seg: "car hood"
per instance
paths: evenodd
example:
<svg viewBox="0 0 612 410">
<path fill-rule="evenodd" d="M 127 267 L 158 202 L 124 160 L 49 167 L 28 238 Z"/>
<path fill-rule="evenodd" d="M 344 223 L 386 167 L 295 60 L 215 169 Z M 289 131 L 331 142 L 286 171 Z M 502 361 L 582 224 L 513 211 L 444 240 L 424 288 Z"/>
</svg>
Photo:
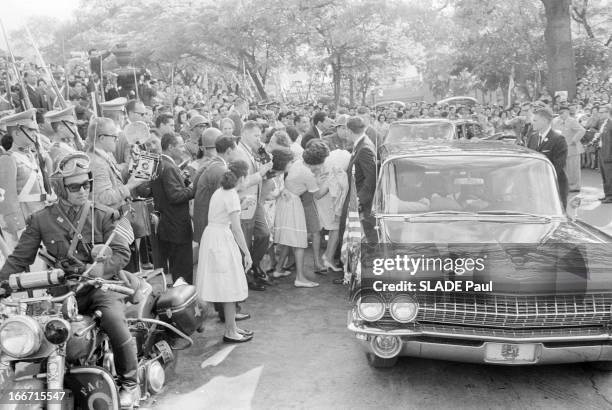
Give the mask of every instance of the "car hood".
<svg viewBox="0 0 612 410">
<path fill-rule="evenodd" d="M 469 280 L 486 283 L 493 282 L 493 293 L 572 293 L 612 291 L 612 249 L 609 237 L 582 224 L 566 220 L 541 223 L 478 221 L 404 222 L 386 220 L 380 226 L 394 242 L 362 246 L 362 276 L 366 281 L 381 280 L 399 281 L 442 280 Z M 481 271 L 474 269 L 460 274 L 448 268 L 428 270 L 423 269 L 412 272 L 393 268 L 377 276 L 372 273 L 372 260 L 394 258 L 398 255 L 413 258 L 437 258 L 457 260 L 463 258 L 482 258 L 484 267 Z"/>
<path fill-rule="evenodd" d="M 491 220 L 455 220 L 451 218 L 425 219 L 421 222 L 407 222 L 388 219 L 381 221 L 382 232 L 386 234 L 390 242 L 397 243 L 537 243 L 543 243 L 551 241 L 560 241 L 576 243 L 597 243 L 608 242 L 601 233 L 582 224 L 567 220 L 544 222 L 524 222 L 519 218 L 505 217 Z"/>
</svg>

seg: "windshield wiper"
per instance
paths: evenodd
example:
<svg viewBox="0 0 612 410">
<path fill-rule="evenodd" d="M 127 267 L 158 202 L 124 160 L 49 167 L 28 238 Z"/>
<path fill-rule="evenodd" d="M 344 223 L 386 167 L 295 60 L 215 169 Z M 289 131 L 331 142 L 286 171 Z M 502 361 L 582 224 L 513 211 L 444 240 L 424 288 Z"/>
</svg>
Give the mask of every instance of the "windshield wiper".
<svg viewBox="0 0 612 410">
<path fill-rule="evenodd" d="M 493 215 L 499 215 L 520 216 L 529 217 L 541 219 L 550 220 L 551 218 L 547 216 L 530 213 L 520 212 L 516 211 L 502 210 L 488 210 L 486 211 L 479 211 L 478 214 Z"/>
</svg>

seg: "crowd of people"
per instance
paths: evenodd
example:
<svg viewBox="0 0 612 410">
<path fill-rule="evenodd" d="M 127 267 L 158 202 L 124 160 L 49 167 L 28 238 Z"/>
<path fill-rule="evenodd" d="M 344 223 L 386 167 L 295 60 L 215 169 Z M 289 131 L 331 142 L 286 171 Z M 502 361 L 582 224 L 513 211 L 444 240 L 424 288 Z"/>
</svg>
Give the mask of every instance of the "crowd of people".
<svg viewBox="0 0 612 410">
<path fill-rule="evenodd" d="M 453 105 L 419 102 L 393 106 L 332 107 L 314 103 L 292 104 L 272 102 L 249 103 L 234 87 L 219 87 L 210 94 L 196 85 L 173 85 L 143 77 L 140 89 L 123 97 L 112 81 L 105 83 L 105 99 L 95 93 L 100 78 L 83 68 L 71 77 L 65 94 L 72 103 L 60 109 L 58 98 L 32 70 L 24 70 L 23 77 L 32 109 L 19 110 L 25 96 L 18 92 L 1 101 L 8 110 L 0 120 L 3 153 L 0 157 L 0 187 L 5 200 L 0 203 L 3 253 L 11 255 L 0 273 L 0 277 L 30 266 L 41 240 L 55 257 L 79 259 L 87 265 L 92 262 L 90 245 L 108 240 L 108 225 L 122 215 L 130 218 L 134 239 L 130 244 L 115 244 L 114 250 L 119 256 L 99 270 L 99 275 L 161 267 L 173 278 L 195 285 L 200 300 L 212 303 L 226 326 L 223 341 L 230 343 L 248 342 L 254 333 L 235 324 L 251 316 L 240 309 L 250 290 L 261 291 L 292 275 L 295 288 L 317 288 L 317 276 L 343 271 L 340 251 L 351 198 L 358 203 L 359 218 L 366 237 L 376 236 L 371 211 L 377 175 L 377 146 L 382 143 L 392 121 L 421 118 L 469 119 L 478 124 L 485 135 L 513 133 L 518 143 L 540 151 L 548 140 L 565 147 L 557 157 L 548 156 L 556 167 L 563 201 L 569 192 L 581 190 L 580 167 L 600 167 L 604 184 L 604 203 L 612 203 L 612 127 L 608 93 L 598 93 L 570 102 L 544 98 L 517 103 L 506 109 L 496 105 Z M 45 227 L 28 225 L 34 214 L 56 202 L 60 219 L 70 222 L 63 241 L 45 242 Z M 130 350 L 122 350 L 126 331 L 115 323 L 106 323 L 121 360 L 131 362 Z M 98 224 L 106 234 L 85 240 L 81 230 Z M 82 206 L 89 197 L 96 210 L 88 223 Z M 305 269 L 305 248 L 312 247 L 313 271 Z M 125 371 L 127 386 L 131 380 L 131 367 Z M 75 245 L 75 231 L 85 246 Z M 342 283 L 341 273 L 333 282 Z M 86 256 L 75 257 L 80 249 Z"/>
</svg>

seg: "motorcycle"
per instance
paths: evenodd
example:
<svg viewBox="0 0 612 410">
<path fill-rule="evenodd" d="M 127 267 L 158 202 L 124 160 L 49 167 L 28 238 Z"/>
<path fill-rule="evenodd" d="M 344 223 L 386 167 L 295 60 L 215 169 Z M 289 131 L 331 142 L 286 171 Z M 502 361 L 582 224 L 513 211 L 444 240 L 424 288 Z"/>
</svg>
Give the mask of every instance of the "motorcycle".
<svg viewBox="0 0 612 410">
<path fill-rule="evenodd" d="M 112 350 L 108 338 L 99 326 L 100 310 L 92 316 L 79 315 L 75 293 L 84 286 L 91 286 L 106 291 L 112 291 L 128 296 L 131 303 L 126 304 L 126 316 L 130 331 L 136 340 L 138 351 L 138 377 L 141 393 L 141 401 L 161 391 L 166 380 L 166 371 L 176 358 L 176 351 L 188 348 L 193 344 L 190 334 L 203 330 L 204 310 L 197 302 L 195 288 L 187 284 L 169 287 L 162 269 L 138 273 L 132 278 L 130 288 L 121 281 L 113 281 L 81 275 L 67 274 L 63 269 L 52 269 L 47 271 L 13 274 L 2 286 L 14 292 L 46 289 L 52 294 L 68 285 L 68 291 L 59 296 L 48 295 L 18 299 L 6 298 L 0 300 L 0 403 L 14 409 L 29 408 L 103 410 L 119 409 L 119 398 Z M 0 289 L 1 298 L 5 289 Z"/>
</svg>

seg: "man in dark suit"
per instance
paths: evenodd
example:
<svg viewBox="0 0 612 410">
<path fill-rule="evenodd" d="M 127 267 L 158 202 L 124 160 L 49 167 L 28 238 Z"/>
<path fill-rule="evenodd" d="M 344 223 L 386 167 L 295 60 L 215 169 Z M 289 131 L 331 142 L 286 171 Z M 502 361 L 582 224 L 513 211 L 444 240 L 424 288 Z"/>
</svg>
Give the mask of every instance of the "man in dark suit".
<svg viewBox="0 0 612 410">
<path fill-rule="evenodd" d="M 600 128 L 600 132 L 595 136 L 596 142 L 599 146 L 599 159 L 600 171 L 602 176 L 604 195 L 605 196 L 599 199 L 604 203 L 612 203 L 612 110 L 610 106 L 603 106 L 599 108 L 599 113 L 604 122 L 602 124 Z"/>
<path fill-rule="evenodd" d="M 313 125 L 311 129 L 302 137 L 301 144 L 302 148 L 305 148 L 307 143 L 312 139 L 317 139 L 322 137 L 327 129 L 332 125 L 332 122 L 325 111 L 319 111 L 314 114 L 312 121 Z"/>
<path fill-rule="evenodd" d="M 46 111 L 47 107 L 43 97 L 37 89 L 37 78 L 35 74 L 30 71 L 26 71 L 23 76 L 28 96 L 32 104 L 33 108 L 40 110 L 44 109 Z"/>
<path fill-rule="evenodd" d="M 347 127 L 349 131 L 349 138 L 353 143 L 353 151 L 348 168 L 349 191 L 344 204 L 342 221 L 346 220 L 346 213 L 350 197 L 350 191 L 354 173 L 354 181 L 358 203 L 359 217 L 368 242 L 375 242 L 377 237 L 374 229 L 375 223 L 374 218 L 371 213 L 376 184 L 376 163 L 375 146 L 365 133 L 367 125 L 363 119 L 359 117 L 352 117 L 347 122 Z"/>
<path fill-rule="evenodd" d="M 566 164 L 568 152 L 568 147 L 565 138 L 551 128 L 553 114 L 551 110 L 547 108 L 539 108 L 534 112 L 533 123 L 533 128 L 536 132 L 531 137 L 528 141 L 528 147 L 544 154 L 552 163 L 556 171 L 560 197 L 564 208 L 567 206 L 568 187 L 568 181 L 567 176 L 564 170 Z"/>
<path fill-rule="evenodd" d="M 184 156 L 185 146 L 181 136 L 166 134 L 161 138 L 162 156 L 158 178 L 151 183 L 151 187 L 156 209 L 160 213 L 158 229 L 158 236 L 162 265 L 166 273 L 172 274 L 173 278 L 183 277 L 188 283 L 193 284 L 193 271 L 192 228 L 189 210 L 189 202 L 194 196 L 193 188 L 185 185 L 183 177 L 177 163 Z"/>
</svg>

